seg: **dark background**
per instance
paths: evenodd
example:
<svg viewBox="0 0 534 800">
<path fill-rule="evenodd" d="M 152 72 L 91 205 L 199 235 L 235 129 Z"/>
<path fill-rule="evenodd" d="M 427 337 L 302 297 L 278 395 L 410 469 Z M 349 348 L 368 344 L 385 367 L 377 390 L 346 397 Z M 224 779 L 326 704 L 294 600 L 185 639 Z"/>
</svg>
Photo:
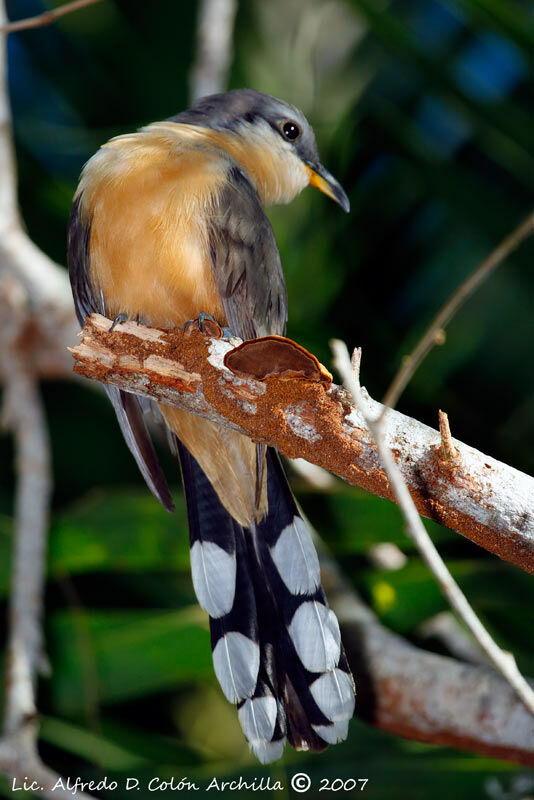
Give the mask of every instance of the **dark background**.
<svg viewBox="0 0 534 800">
<path fill-rule="evenodd" d="M 530 210 L 534 185 L 534 149 L 531 58 L 534 51 L 533 3 L 512 0 L 345 0 L 245 0 L 239 4 L 229 88 L 248 86 L 280 96 L 302 108 L 314 126 L 323 162 L 348 190 L 353 210 L 348 216 L 319 193 L 307 190 L 290 206 L 270 211 L 287 278 L 290 308 L 288 334 L 330 364 L 329 339 L 334 336 L 363 347 L 362 381 L 379 400 L 405 354 L 452 291 Z M 162 451 L 167 476 L 176 489 L 177 513 L 169 517 L 144 488 L 103 394 L 85 383 L 48 382 L 43 388 L 52 439 L 55 487 L 46 602 L 47 648 L 54 672 L 39 685 L 43 757 L 60 772 L 74 776 L 186 776 L 202 785 L 213 776 L 266 776 L 287 783 L 287 773 L 307 771 L 317 785 L 320 777 L 368 777 L 367 797 L 462 798 L 522 797 L 517 766 L 469 754 L 394 738 L 353 720 L 349 740 L 320 755 L 287 752 L 281 763 L 262 768 L 249 754 L 233 709 L 222 696 L 213 676 L 206 619 L 195 604 L 189 577 L 186 523 L 177 465 Z M 189 104 L 188 77 L 195 51 L 196 2 L 107 0 L 45 28 L 9 36 L 9 69 L 22 216 L 33 240 L 54 259 L 65 264 L 65 226 L 81 165 L 107 138 L 179 112 Z M 495 273 L 451 322 L 445 346 L 435 349 L 412 380 L 399 409 L 435 427 L 438 407 L 448 411 L 454 436 L 522 470 L 532 472 L 534 461 L 533 299 L 532 244 L 527 243 Z M 419 625 L 447 605 L 405 536 L 396 507 L 341 484 L 330 493 L 314 493 L 296 478 L 293 486 L 307 514 L 372 608 L 389 627 L 420 644 Z M 533 675 L 532 626 L 527 630 L 533 587 L 527 576 L 447 530 L 429 524 L 432 535 L 480 616 L 503 647 L 514 651 L 521 669 Z M 0 592 L 7 595 L 14 481 L 11 440 L 0 438 Z M 405 568 L 394 572 L 379 571 L 368 557 L 369 547 L 381 541 L 397 542 L 409 557 Z M 46 9 L 39 0 L 13 0 L 7 4 L 11 20 L 33 15 Z"/>
</svg>

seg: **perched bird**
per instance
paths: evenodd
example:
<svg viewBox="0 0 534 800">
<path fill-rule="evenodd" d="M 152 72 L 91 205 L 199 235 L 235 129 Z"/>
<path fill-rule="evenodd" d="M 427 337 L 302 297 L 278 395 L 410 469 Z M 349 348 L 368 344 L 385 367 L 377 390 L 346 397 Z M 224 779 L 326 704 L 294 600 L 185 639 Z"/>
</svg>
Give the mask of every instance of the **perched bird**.
<svg viewBox="0 0 534 800">
<path fill-rule="evenodd" d="M 310 183 L 349 211 L 349 200 L 337 180 L 320 164 L 313 131 L 300 110 L 258 91 L 244 89 L 202 98 L 192 109 L 107 142 L 85 165 L 73 203 L 69 226 L 68 265 L 79 324 L 96 311 L 118 321 L 134 317 L 153 327 L 178 327 L 207 313 L 242 339 L 285 333 L 287 314 L 286 290 L 278 248 L 263 206 L 289 202 Z M 354 706 L 354 684 L 341 643 L 339 626 L 321 588 L 318 559 L 309 531 L 293 499 L 276 452 L 202 418 L 160 403 L 158 408 L 180 460 L 189 518 L 192 578 L 198 601 L 209 614 L 215 674 L 228 701 L 237 704 L 240 724 L 256 756 L 263 764 L 280 758 L 287 738 L 295 748 L 319 750 L 346 737 Z M 169 511 L 174 507 L 143 418 L 143 400 L 110 386 L 106 387 L 125 438 L 150 489 Z"/>
</svg>

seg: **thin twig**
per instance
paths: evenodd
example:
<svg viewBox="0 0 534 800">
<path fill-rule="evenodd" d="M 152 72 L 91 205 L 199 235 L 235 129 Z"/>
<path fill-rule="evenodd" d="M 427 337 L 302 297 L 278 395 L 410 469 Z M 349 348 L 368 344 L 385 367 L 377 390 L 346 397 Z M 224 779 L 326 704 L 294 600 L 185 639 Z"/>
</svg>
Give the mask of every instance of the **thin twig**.
<svg viewBox="0 0 534 800">
<path fill-rule="evenodd" d="M 69 14 L 87 6 L 95 4 L 102 0 L 74 0 L 58 8 L 53 9 L 38 15 L 9 23 L 0 26 L 0 33 L 10 33 L 35 28 L 42 27 L 52 23 L 59 18 L 65 15 Z"/>
<path fill-rule="evenodd" d="M 190 77 L 191 98 L 193 102 L 206 95 L 224 91 L 226 88 L 229 68 L 232 60 L 233 50 L 233 32 L 235 15 L 237 10 L 237 0 L 201 0 L 199 11 L 199 18 L 197 28 L 197 48 L 195 60 Z"/>
<path fill-rule="evenodd" d="M 514 689 L 530 712 L 534 715 L 534 691 L 520 673 L 512 654 L 505 652 L 496 644 L 482 624 L 459 587 L 454 580 L 431 540 L 416 509 L 407 486 L 402 476 L 391 451 L 385 444 L 383 432 L 383 414 L 373 417 L 369 415 L 368 404 L 363 395 L 345 344 L 335 339 L 331 344 L 334 353 L 336 367 L 343 379 L 345 385 L 353 396 L 355 404 L 363 416 L 376 442 L 380 457 L 410 535 L 416 544 L 423 559 L 437 580 L 446 598 L 494 665 Z"/>
<path fill-rule="evenodd" d="M 464 303 L 493 271 L 521 244 L 534 233 L 534 212 L 531 212 L 527 218 L 498 245 L 495 249 L 458 288 L 435 317 L 412 352 L 403 358 L 402 364 L 386 393 L 383 402 L 385 407 L 383 414 L 388 407 L 395 407 L 402 393 L 417 369 L 434 345 L 443 343 L 444 339 L 443 331 L 454 315 Z"/>
</svg>

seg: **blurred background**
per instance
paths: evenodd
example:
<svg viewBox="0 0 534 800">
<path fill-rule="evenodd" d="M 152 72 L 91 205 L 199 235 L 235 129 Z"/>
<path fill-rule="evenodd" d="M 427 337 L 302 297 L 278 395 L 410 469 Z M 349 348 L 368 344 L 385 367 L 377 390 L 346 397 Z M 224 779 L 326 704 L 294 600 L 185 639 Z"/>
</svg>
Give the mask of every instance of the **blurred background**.
<svg viewBox="0 0 534 800">
<path fill-rule="evenodd" d="M 380 400 L 401 360 L 450 293 L 531 209 L 534 185 L 534 136 L 532 58 L 534 50 L 534 4 L 509 0 L 248 0 L 238 4 L 228 89 L 249 86 L 298 104 L 315 127 L 322 161 L 347 189 L 353 209 L 347 216 L 318 192 L 305 191 L 291 206 L 269 210 L 287 277 L 290 313 L 288 334 L 330 364 L 329 340 L 333 335 L 363 349 L 362 382 Z M 168 516 L 145 488 L 102 391 L 81 382 L 48 382 L 43 388 L 52 440 L 55 484 L 46 599 L 46 645 L 53 671 L 39 686 L 43 758 L 60 773 L 95 778 L 187 776 L 200 782 L 240 775 L 286 781 L 287 773 L 302 769 L 314 777 L 368 777 L 367 797 L 518 798 L 534 795 L 534 780 L 513 764 L 393 737 L 353 720 L 348 741 L 319 755 L 287 751 L 282 763 L 262 768 L 248 752 L 234 709 L 224 699 L 213 676 L 206 618 L 195 603 L 189 576 L 186 518 L 177 466 L 161 447 L 166 472 L 175 490 L 177 513 Z M 81 166 L 110 137 L 188 108 L 199 5 L 195 0 L 106 0 L 46 27 L 9 36 L 9 75 L 22 214 L 31 238 L 56 261 L 65 264 L 67 216 Z M 477 293 L 450 324 L 445 345 L 435 349 L 414 377 L 399 406 L 403 412 L 436 427 L 438 407 L 449 413 L 453 436 L 529 473 L 534 467 L 533 244 L 527 242 Z M 424 647 L 446 653 L 442 642 L 422 635 L 421 624 L 447 608 L 439 590 L 406 538 L 396 506 L 335 481 L 328 491 L 316 492 L 293 472 L 293 487 L 306 513 L 361 594 L 388 627 Z M 528 576 L 445 529 L 429 524 L 431 535 L 480 616 L 502 646 L 514 652 L 523 672 L 533 675 L 532 630 L 525 624 L 534 593 Z M 0 437 L 0 592 L 5 603 L 9 578 L 14 481 L 12 440 Z M 395 542 L 408 558 L 393 572 L 379 567 L 370 554 L 379 542 Z M 45 11 L 41 0 L 11 0 L 6 6 L 11 21 Z"/>
</svg>

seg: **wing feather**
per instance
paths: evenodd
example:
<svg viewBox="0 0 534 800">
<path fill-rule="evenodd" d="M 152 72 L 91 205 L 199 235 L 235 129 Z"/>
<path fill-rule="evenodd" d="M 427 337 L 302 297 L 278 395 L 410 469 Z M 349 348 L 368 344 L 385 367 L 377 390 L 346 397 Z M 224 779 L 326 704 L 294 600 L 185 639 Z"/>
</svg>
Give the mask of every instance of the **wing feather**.
<svg viewBox="0 0 534 800">
<path fill-rule="evenodd" d="M 224 188 L 220 194 L 210 222 L 209 241 L 215 279 L 229 326 L 233 333 L 245 339 L 271 334 L 284 334 L 287 320 L 287 293 L 279 253 L 270 223 L 262 207 L 257 191 L 241 168 L 236 165 L 229 169 Z"/>
<path fill-rule="evenodd" d="M 150 489 L 168 511 L 174 510 L 174 506 L 166 480 L 161 468 L 151 439 L 146 427 L 140 399 L 113 386 L 105 386 L 106 391 L 114 407 L 124 438 L 138 465 Z M 84 193 L 80 193 L 74 200 L 69 221 L 68 244 L 68 266 L 76 313 L 81 326 L 92 312 L 106 314 L 104 298 L 91 281 L 90 272 L 90 244 L 91 222 L 83 219 L 82 209 Z"/>
</svg>

